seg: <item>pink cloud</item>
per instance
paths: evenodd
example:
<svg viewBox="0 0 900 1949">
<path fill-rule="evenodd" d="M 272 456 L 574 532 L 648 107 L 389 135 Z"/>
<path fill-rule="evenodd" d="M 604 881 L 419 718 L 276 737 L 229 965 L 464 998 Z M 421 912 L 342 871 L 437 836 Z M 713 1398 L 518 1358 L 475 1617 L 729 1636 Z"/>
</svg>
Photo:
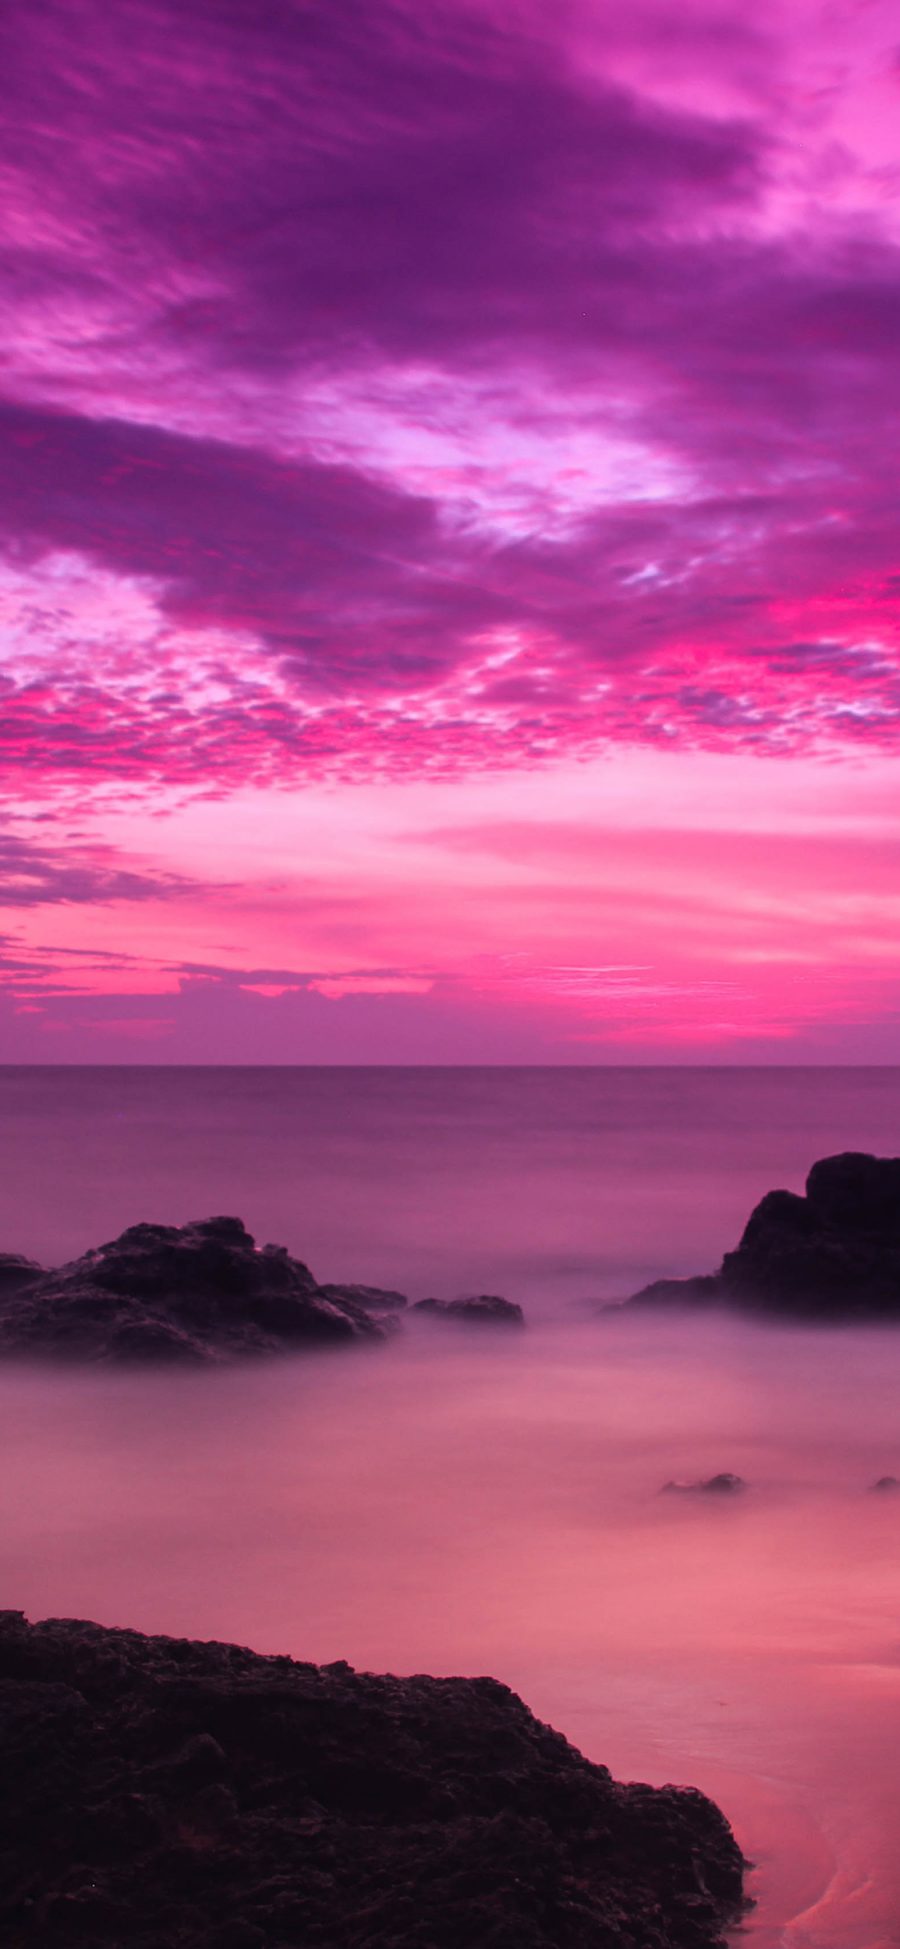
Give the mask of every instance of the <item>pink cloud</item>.
<svg viewBox="0 0 900 1949">
<path fill-rule="evenodd" d="M 0 840 L 0 888 L 7 926 L 0 990 L 14 1050 L 69 1029 L 72 1049 L 152 1047 L 288 1057 L 580 1059 L 588 1052 L 868 1049 L 866 1022 L 893 1036 L 895 833 L 881 761 L 896 754 L 900 714 L 895 461 L 900 416 L 895 27 L 887 10 L 645 1 L 629 8 L 358 0 L 334 9 L 175 8 L 172 0 L 53 0 L 38 9 L 14 0 L 8 17 L 6 182 L 14 274 L 0 428 L 11 463 L 0 486 L 0 739 L 4 801 L 35 816 Z M 858 784 L 860 764 L 883 782 L 879 820 Z M 776 756 L 804 806 L 799 822 L 770 765 Z M 759 805 L 767 793 L 780 808 L 761 837 Z"/>
<path fill-rule="evenodd" d="M 124 1053 L 138 1045 L 131 1021 L 166 1019 L 172 1059 L 214 1060 L 216 1048 L 242 1060 L 397 1060 L 651 1060 L 651 1056 L 795 1060 L 840 1048 L 872 1054 L 875 1028 L 898 1053 L 895 982 L 900 916 L 896 895 L 897 812 L 890 765 L 878 772 L 670 753 L 664 760 L 623 755 L 608 767 L 545 771 L 538 817 L 529 774 L 471 789 L 423 784 L 208 802 L 160 824 L 116 815 L 132 847 L 116 855 L 109 821 L 105 887 L 83 902 L 48 883 L 42 902 L 8 909 L 0 993 L 8 1010 L 37 1006 L 44 1019 L 0 1014 L 0 1054 L 20 1052 L 61 1021 L 82 1060 L 113 1032 Z M 228 860 L 229 881 L 213 877 L 215 863 Z"/>
<path fill-rule="evenodd" d="M 375 973 L 311 979 L 308 985 L 310 990 L 333 1000 L 340 1000 L 349 995 L 387 995 L 391 994 L 422 995 L 429 994 L 435 986 L 434 978 L 425 978 L 413 975 L 396 975 L 382 976 Z"/>
</svg>

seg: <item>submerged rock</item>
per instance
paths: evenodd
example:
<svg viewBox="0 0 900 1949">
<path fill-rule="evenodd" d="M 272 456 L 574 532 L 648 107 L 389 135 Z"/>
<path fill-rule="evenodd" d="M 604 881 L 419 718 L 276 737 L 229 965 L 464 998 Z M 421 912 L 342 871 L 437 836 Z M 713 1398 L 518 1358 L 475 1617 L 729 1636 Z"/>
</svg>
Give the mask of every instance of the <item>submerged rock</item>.
<svg viewBox="0 0 900 1949">
<path fill-rule="evenodd" d="M 517 1304 L 497 1295 L 474 1295 L 449 1301 L 429 1297 L 415 1303 L 411 1311 L 439 1319 L 462 1323 L 473 1323 L 492 1326 L 524 1326 L 523 1309 Z"/>
<path fill-rule="evenodd" d="M 900 1479 L 892 1475 L 886 1475 L 877 1479 L 871 1486 L 871 1491 L 875 1493 L 893 1493 L 900 1490 Z"/>
<path fill-rule="evenodd" d="M 860 1153 L 845 1153 L 817 1161 L 808 1175 L 804 1197 L 783 1189 L 768 1192 L 753 1211 L 737 1248 L 726 1254 L 718 1273 L 681 1280 L 659 1280 L 632 1297 L 626 1305 L 706 1307 L 723 1304 L 782 1316 L 824 1321 L 900 1319 L 900 1159 L 884 1159 Z"/>
<path fill-rule="evenodd" d="M 0 1354 L 92 1360 L 197 1363 L 382 1336 L 386 1327 L 346 1288 L 320 1288 L 308 1268 L 279 1245 L 258 1246 L 239 1218 L 215 1217 L 178 1227 L 143 1223 L 130 1227 L 117 1238 L 53 1272 L 30 1266 L 28 1277 L 4 1283 L 0 1265 Z"/>
<path fill-rule="evenodd" d="M 745 1480 L 736 1474 L 727 1471 L 718 1473 L 710 1478 L 693 1481 L 670 1480 L 664 1484 L 661 1493 L 703 1494 L 717 1496 L 726 1496 L 741 1493 L 748 1487 Z"/>
<path fill-rule="evenodd" d="M 65 1620 L 29 1625 L 20 1613 L 0 1612 L 0 1936 L 9 1945 L 126 1944 L 136 1949 L 409 1949 L 592 1949 L 628 1943 L 651 1949 L 714 1949 L 742 1908 L 742 1858 L 725 1818 L 695 1789 L 619 1784 L 536 1719 L 513 1693 L 491 1678 L 374 1677 L 340 1662 L 320 1668 L 219 1643 L 202 1644 Z"/>
</svg>

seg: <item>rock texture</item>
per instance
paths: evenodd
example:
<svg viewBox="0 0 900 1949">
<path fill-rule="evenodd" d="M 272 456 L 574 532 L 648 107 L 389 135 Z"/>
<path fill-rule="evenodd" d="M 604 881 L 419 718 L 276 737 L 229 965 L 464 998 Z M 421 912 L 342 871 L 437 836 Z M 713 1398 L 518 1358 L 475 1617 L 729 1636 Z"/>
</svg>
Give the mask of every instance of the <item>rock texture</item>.
<svg viewBox="0 0 900 1949">
<path fill-rule="evenodd" d="M 441 1320 L 462 1324 L 471 1323 L 490 1326 L 524 1326 L 524 1315 L 521 1306 L 498 1295 L 474 1295 L 449 1301 L 427 1298 L 414 1304 L 412 1311 Z"/>
<path fill-rule="evenodd" d="M 818 1161 L 809 1172 L 804 1197 L 782 1189 L 769 1192 L 754 1209 L 737 1249 L 725 1255 L 719 1273 L 689 1279 L 656 1281 L 627 1304 L 708 1306 L 725 1304 L 786 1316 L 826 1321 L 900 1319 L 900 1159 L 879 1158 L 861 1153 L 844 1153 Z"/>
<path fill-rule="evenodd" d="M 6 1949 L 74 1944 L 135 1949 L 605 1949 L 712 1949 L 742 1906 L 742 1858 L 723 1815 L 696 1790 L 615 1784 L 605 1768 L 589 1763 L 494 1679 L 391 1678 L 357 1674 L 344 1663 L 318 1668 L 221 1644 L 200 1644 L 54 1619 L 31 1627 L 19 1612 L 0 1613 L 0 1935 Z"/>
<path fill-rule="evenodd" d="M 135 1224 L 111 1242 L 52 1272 L 12 1257 L 0 1258 L 0 1356 L 23 1355 L 86 1360 L 197 1363 L 384 1336 L 388 1324 L 375 1315 L 376 1288 L 320 1287 L 307 1267 L 276 1245 L 257 1246 L 239 1218 L 217 1217 L 182 1226 Z M 389 1304 L 396 1304 L 400 1295 L 380 1295 Z"/>
</svg>

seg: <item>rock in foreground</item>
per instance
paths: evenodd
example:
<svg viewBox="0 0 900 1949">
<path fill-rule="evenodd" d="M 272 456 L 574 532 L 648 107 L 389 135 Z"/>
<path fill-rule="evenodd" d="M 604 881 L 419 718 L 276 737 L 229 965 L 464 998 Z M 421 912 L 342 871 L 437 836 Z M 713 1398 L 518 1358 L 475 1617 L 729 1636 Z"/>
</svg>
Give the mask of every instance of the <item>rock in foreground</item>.
<svg viewBox="0 0 900 1949">
<path fill-rule="evenodd" d="M 0 1936 L 8 1949 L 59 1944 L 127 1945 L 133 1949 L 468 1949 L 711 1949 L 742 1906 L 742 1859 L 727 1823 L 712 1803 L 693 1790 L 618 1784 L 533 1717 L 516 1696 L 492 1679 L 395 1678 L 356 1674 L 345 1663 L 320 1668 L 219 1644 L 200 1644 L 54 1619 L 31 1627 L 18 1612 L 0 1613 L 0 1733 L 5 1761 L 0 1777 Z"/>
<path fill-rule="evenodd" d="M 660 1280 L 642 1290 L 626 1304 L 696 1306 L 728 1305 L 790 1317 L 827 1321 L 900 1320 L 900 1159 L 884 1159 L 860 1153 L 844 1153 L 818 1161 L 809 1172 L 804 1197 L 783 1189 L 769 1192 L 754 1209 L 737 1249 L 725 1255 L 718 1273 L 681 1280 Z"/>
<path fill-rule="evenodd" d="M 111 1242 L 52 1272 L 8 1256 L 0 1262 L 0 1354 L 95 1360 L 197 1363 L 384 1336 L 386 1325 L 374 1314 L 375 1288 L 320 1287 L 307 1267 L 278 1245 L 257 1246 L 240 1219 L 221 1216 L 179 1227 L 150 1224 L 132 1226 Z M 381 1296 L 394 1305 L 399 1295 Z"/>
</svg>

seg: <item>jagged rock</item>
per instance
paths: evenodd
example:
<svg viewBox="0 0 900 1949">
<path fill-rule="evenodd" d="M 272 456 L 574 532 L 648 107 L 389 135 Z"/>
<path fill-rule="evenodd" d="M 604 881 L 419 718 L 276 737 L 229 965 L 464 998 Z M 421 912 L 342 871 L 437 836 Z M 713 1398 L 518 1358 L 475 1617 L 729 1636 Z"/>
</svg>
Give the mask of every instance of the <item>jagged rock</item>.
<svg viewBox="0 0 900 1949">
<path fill-rule="evenodd" d="M 742 1477 L 728 1471 L 718 1473 L 710 1478 L 693 1481 L 670 1480 L 664 1484 L 661 1493 L 673 1493 L 704 1494 L 716 1496 L 734 1495 L 743 1492 L 748 1486 Z"/>
<path fill-rule="evenodd" d="M 433 1318 L 462 1324 L 471 1323 L 493 1326 L 524 1326 L 524 1315 L 521 1306 L 498 1295 L 474 1295 L 449 1301 L 429 1298 L 416 1302 L 411 1310 Z"/>
<path fill-rule="evenodd" d="M 0 1615 L 0 1937 L 10 1949 L 89 1944 L 154 1949 L 457 1949 L 596 1949 L 629 1944 L 646 1949 L 715 1949 L 742 1908 L 742 1857 L 723 1814 L 695 1789 L 616 1784 L 605 1767 L 591 1764 L 496 1680 L 359 1675 L 341 1661 L 321 1668 L 220 1644 L 200 1644 L 62 1619 L 31 1626 L 19 1612 Z"/>
<path fill-rule="evenodd" d="M 726 1254 L 717 1274 L 682 1280 L 657 1280 L 625 1304 L 697 1306 L 726 1305 L 815 1320 L 900 1319 L 900 1159 L 882 1159 L 860 1153 L 845 1153 L 816 1162 L 808 1175 L 805 1197 L 781 1189 L 767 1193 L 753 1211 L 737 1249 Z"/>
<path fill-rule="evenodd" d="M 179 1227 L 141 1223 L 130 1227 L 113 1241 L 52 1272 L 30 1267 L 28 1279 L 4 1286 L 0 1275 L 0 1355 L 119 1361 L 199 1363 L 384 1335 L 385 1326 L 345 1288 L 320 1289 L 308 1267 L 278 1246 L 258 1247 L 240 1219 L 216 1217 Z"/>
</svg>

